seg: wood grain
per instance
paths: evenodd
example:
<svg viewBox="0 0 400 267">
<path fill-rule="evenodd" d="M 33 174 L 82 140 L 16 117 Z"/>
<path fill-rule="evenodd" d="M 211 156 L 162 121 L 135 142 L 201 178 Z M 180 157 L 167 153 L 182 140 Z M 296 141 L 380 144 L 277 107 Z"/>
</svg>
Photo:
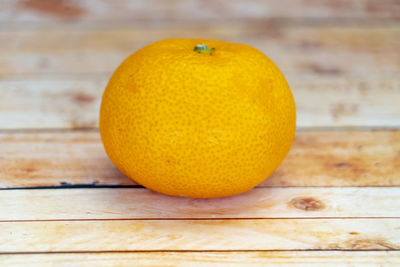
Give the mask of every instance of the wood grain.
<svg viewBox="0 0 400 267">
<path fill-rule="evenodd" d="M 249 44 L 261 50 L 275 62 L 286 73 L 315 74 L 329 76 L 341 76 L 345 75 L 373 77 L 398 78 L 400 72 L 398 47 L 400 47 L 400 28 L 398 23 L 390 24 L 355 25 L 309 24 L 296 24 L 274 23 L 262 21 L 235 21 L 227 23 L 215 23 L 209 22 L 199 23 L 131 24 L 114 24 L 87 26 L 88 27 L 60 26 L 51 24 L 28 30 L 14 30 L 0 31 L 0 41 L 2 52 L 0 64 L 0 76 L 35 74 L 74 73 L 78 74 L 99 73 L 111 73 L 126 57 L 138 49 L 152 42 L 165 38 L 208 38 Z M 357 64 L 348 64 L 353 61 Z"/>
<path fill-rule="evenodd" d="M 400 219 L 266 219 L 260 220 L 236 219 L 234 220 L 132 220 L 90 221 L 78 221 L 4 222 L 0 223 L 3 234 L 0 238 L 0 253 L 25 252 L 111 251 L 194 250 L 289 250 L 331 249 L 348 250 L 400 250 L 400 231 L 398 230 Z"/>
<path fill-rule="evenodd" d="M 287 74 L 287 79 L 292 89 L 296 101 L 297 111 L 297 127 L 333 127 L 353 126 L 388 127 L 395 127 L 400 126 L 400 79 L 377 77 L 329 77 L 317 75 L 305 75 Z M 102 75 L 86 77 L 66 75 L 51 78 L 43 77 L 16 79 L 0 79 L 1 96 L 0 101 L 0 129 L 51 128 L 84 128 L 98 127 L 98 116 L 101 97 L 108 80 L 108 75 Z"/>
<path fill-rule="evenodd" d="M 101 97 L 107 82 L 106 78 L 102 77 L 91 79 L 78 79 L 75 77 L 67 77 L 63 78 L 28 78 L 13 80 L 0 80 L 1 95 L 0 102 L 0 129 L 53 128 L 78 128 L 97 127 Z"/>
<path fill-rule="evenodd" d="M 192 199 L 167 196 L 153 192 L 147 189 L 82 189 L 12 190 L 2 191 L 0 195 L 1 210 L 0 221 L 48 220 L 129 219 L 144 219 L 189 218 L 194 219 L 207 218 L 325 218 L 372 217 L 400 217 L 400 187 L 360 188 L 335 188 L 258 188 L 237 196 L 215 199 Z"/>
<path fill-rule="evenodd" d="M 288 155 L 281 165 L 271 177 L 260 185 L 264 186 L 400 186 L 399 172 L 400 168 L 400 131 L 298 131 L 292 148 Z M 62 186 L 74 184 L 117 185 L 133 185 L 134 182 L 120 173 L 107 157 L 104 151 L 97 131 L 74 131 L 72 132 L 19 133 L 0 133 L 0 187 Z"/>
<path fill-rule="evenodd" d="M 0 3 L 0 22 L 16 22 L 25 23 L 40 22 L 44 23 L 55 22 L 71 22 L 102 21 L 109 22 L 121 20 L 153 20 L 157 21 L 172 20 L 210 20 L 282 18 L 342 19 L 400 19 L 400 6 L 398 1 L 392 0 L 321 0 L 317 1 L 283 0 L 264 1 L 260 0 L 242 1 L 207 1 L 193 0 L 182 2 L 170 0 L 166 1 L 153 0 L 149 1 L 141 1 L 117 0 L 111 1 L 105 0 L 95 1 L 85 0 L 81 1 L 75 0 L 63 1 L 41 0 L 25 0 L 20 1 L 4 0 Z"/>
<path fill-rule="evenodd" d="M 43 267 L 54 266 L 55 261 L 59 267 L 67 266 L 86 266 L 90 265 L 95 266 L 159 266 L 216 266 L 216 264 L 222 264 L 226 266 L 309 266 L 354 266 L 398 266 L 400 263 L 400 251 L 287 251 L 257 251 L 253 252 L 233 251 L 231 252 L 135 252 L 111 253 L 82 253 L 40 254 L 6 255 L 0 255 L 0 259 L 4 265 L 9 266 L 21 265 L 26 266 L 38 266 Z"/>
<path fill-rule="evenodd" d="M 218 264 L 233 266 L 322 266 L 355 265 L 400 266 L 400 69 L 400 2 L 396 0 L 301 0 L 199 1 L 59 0 L 0 0 L 0 233 L 0 261 L 2 265 L 61 266 L 214 266 Z M 293 147 L 284 162 L 272 176 L 255 189 L 235 197 L 205 200 L 168 197 L 140 187 L 119 172 L 105 155 L 98 133 L 98 113 L 101 95 L 112 72 L 125 57 L 146 44 L 164 38 L 199 37 L 251 44 L 267 54 L 282 69 L 293 91 L 297 104 L 299 129 Z M 373 130 L 383 126 L 387 130 Z"/>
<path fill-rule="evenodd" d="M 0 134 L 0 149 L 1 153 L 0 164 L 1 187 L 26 186 L 45 186 L 75 184 L 91 184 L 130 185 L 134 184 L 131 180 L 120 173 L 107 157 L 102 146 L 98 131 L 92 132 L 81 131 L 83 132 L 71 132 L 25 133 L 6 133 Z"/>
</svg>

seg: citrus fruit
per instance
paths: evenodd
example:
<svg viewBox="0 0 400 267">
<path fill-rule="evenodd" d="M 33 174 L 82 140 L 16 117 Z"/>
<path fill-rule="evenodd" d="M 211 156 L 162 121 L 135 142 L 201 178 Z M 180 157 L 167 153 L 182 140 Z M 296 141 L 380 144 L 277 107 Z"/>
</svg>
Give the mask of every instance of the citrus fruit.
<svg viewBox="0 0 400 267">
<path fill-rule="evenodd" d="M 105 150 L 112 162 L 126 175 L 141 185 L 164 194 L 197 198 L 208 198 L 229 196 L 244 192 L 254 187 L 268 177 L 280 164 L 289 150 L 295 134 L 296 120 L 295 103 L 288 85 L 283 75 L 273 62 L 260 51 L 248 45 L 201 39 L 165 39 L 151 44 L 139 50 L 127 58 L 114 72 L 103 94 L 100 112 L 100 131 Z"/>
</svg>

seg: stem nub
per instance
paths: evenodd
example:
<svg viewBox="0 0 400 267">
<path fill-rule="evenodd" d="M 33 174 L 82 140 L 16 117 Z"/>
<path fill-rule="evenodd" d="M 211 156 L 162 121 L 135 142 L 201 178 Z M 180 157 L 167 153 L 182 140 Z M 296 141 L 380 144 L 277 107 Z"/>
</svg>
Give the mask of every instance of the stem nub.
<svg viewBox="0 0 400 267">
<path fill-rule="evenodd" d="M 193 51 L 203 54 L 207 54 L 211 55 L 215 50 L 215 48 L 211 48 L 211 49 L 207 46 L 209 45 L 203 44 L 199 44 L 194 47 Z"/>
</svg>

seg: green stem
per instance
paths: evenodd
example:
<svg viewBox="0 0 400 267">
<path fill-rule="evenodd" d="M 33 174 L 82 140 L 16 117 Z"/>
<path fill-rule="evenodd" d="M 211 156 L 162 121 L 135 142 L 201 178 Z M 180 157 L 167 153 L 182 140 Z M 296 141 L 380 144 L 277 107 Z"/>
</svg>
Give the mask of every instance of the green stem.
<svg viewBox="0 0 400 267">
<path fill-rule="evenodd" d="M 207 54 L 211 55 L 215 50 L 215 48 L 211 48 L 211 49 L 207 46 L 209 45 L 203 44 L 199 44 L 194 47 L 193 51 L 203 54 Z"/>
</svg>

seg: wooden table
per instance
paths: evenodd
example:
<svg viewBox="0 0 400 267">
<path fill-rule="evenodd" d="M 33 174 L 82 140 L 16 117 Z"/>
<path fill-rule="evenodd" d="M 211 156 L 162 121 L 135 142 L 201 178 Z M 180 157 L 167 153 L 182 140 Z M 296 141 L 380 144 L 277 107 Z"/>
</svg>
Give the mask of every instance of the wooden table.
<svg viewBox="0 0 400 267">
<path fill-rule="evenodd" d="M 400 2 L 396 0 L 306 1 L 299 0 L 203 1 L 54 0 L 0 1 L 0 266 L 21 265 L 54 266 L 86 265 L 91 266 L 130 266 L 211 265 L 220 264 L 236 266 L 300 265 L 309 266 L 345 265 L 400 266 Z M 265 52 L 284 72 L 295 96 L 298 112 L 298 130 L 292 150 L 277 171 L 267 180 L 249 192 L 230 198 L 202 200 L 169 197 L 144 189 L 120 173 L 105 155 L 98 133 L 98 113 L 101 94 L 111 73 L 126 56 L 148 43 L 167 37 L 200 37 L 247 43 Z"/>
</svg>

